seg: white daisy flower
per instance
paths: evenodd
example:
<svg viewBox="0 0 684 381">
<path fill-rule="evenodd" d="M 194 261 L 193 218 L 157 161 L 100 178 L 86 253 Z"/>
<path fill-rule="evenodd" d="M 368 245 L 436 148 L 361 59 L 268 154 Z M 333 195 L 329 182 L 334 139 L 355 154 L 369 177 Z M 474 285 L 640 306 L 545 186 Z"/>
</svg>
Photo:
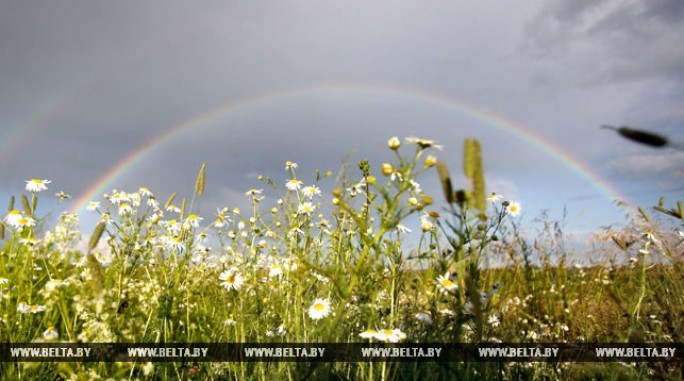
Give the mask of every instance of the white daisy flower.
<svg viewBox="0 0 684 381">
<path fill-rule="evenodd" d="M 295 191 L 300 189 L 301 188 L 303 183 L 302 181 L 295 178 L 294 178 L 292 179 L 291 179 L 286 182 L 286 188 L 291 191 Z"/>
<path fill-rule="evenodd" d="M 186 221 L 185 222 L 191 226 L 197 228 L 199 227 L 199 223 L 204 219 L 194 214 L 190 214 L 186 219 Z"/>
<path fill-rule="evenodd" d="M 253 188 L 246 192 L 245 191 L 245 196 L 249 198 L 253 197 L 258 198 L 256 197 L 262 195 L 263 191 L 263 189 L 255 189 Z"/>
<path fill-rule="evenodd" d="M 437 276 L 436 283 L 441 292 L 445 294 L 448 294 L 458 289 L 458 285 L 452 280 L 450 275 L 448 272 L 443 275 Z"/>
<path fill-rule="evenodd" d="M 503 198 L 503 196 L 494 192 L 491 193 L 491 194 L 486 197 L 486 200 L 491 203 L 496 203 L 499 201 Z"/>
<path fill-rule="evenodd" d="M 323 318 L 329 315 L 330 311 L 330 302 L 326 299 L 316 298 L 313 303 L 308 310 L 308 314 L 310 318 L 314 320 L 318 320 Z"/>
<path fill-rule="evenodd" d="M 127 215 L 131 213 L 132 213 L 133 210 L 130 204 L 126 202 L 122 202 L 119 206 L 118 214 L 121 215 Z"/>
<path fill-rule="evenodd" d="M 439 150 L 443 150 L 443 146 L 436 144 L 436 142 L 432 140 L 418 138 L 413 136 L 409 136 L 411 137 L 406 138 L 406 142 L 411 144 L 415 144 L 417 145 L 422 149 L 429 148 L 431 147 Z"/>
<path fill-rule="evenodd" d="M 312 198 L 315 196 L 320 196 L 321 192 L 319 188 L 314 185 L 315 186 L 309 186 L 305 187 L 302 189 L 302 193 L 306 196 L 310 198 Z"/>
<path fill-rule="evenodd" d="M 519 215 L 521 210 L 521 207 L 519 202 L 515 201 L 511 201 L 506 208 L 507 212 L 512 216 L 515 217 Z"/>
<path fill-rule="evenodd" d="M 57 330 L 53 327 L 51 326 L 52 327 L 48 327 L 48 329 L 43 332 L 43 338 L 46 340 L 50 341 L 55 340 L 59 338 L 59 334 Z"/>
<path fill-rule="evenodd" d="M 25 189 L 30 192 L 39 192 L 47 190 L 47 184 L 51 183 L 51 181 L 47 180 L 43 180 L 35 178 L 32 179 L 26 182 L 26 186 Z"/>
<path fill-rule="evenodd" d="M 90 201 L 87 206 L 86 209 L 88 211 L 93 211 L 97 210 L 100 206 L 100 202 L 96 201 Z"/>
<path fill-rule="evenodd" d="M 5 218 L 5 222 L 11 226 L 16 227 L 19 221 L 23 217 L 22 213 L 18 210 L 11 210 Z"/>
<path fill-rule="evenodd" d="M 379 341 L 383 341 L 392 343 L 396 343 L 407 338 L 406 334 L 399 330 L 400 329 L 383 329 L 377 332 L 375 336 Z"/>
<path fill-rule="evenodd" d="M 378 331 L 374 329 L 368 329 L 358 335 L 364 339 L 371 339 L 376 338 Z"/>
<path fill-rule="evenodd" d="M 125 192 L 121 192 L 113 191 L 113 194 L 110 199 L 111 202 L 117 205 L 121 203 L 130 201 L 130 199 L 127 193 Z"/>
<path fill-rule="evenodd" d="M 282 266 L 278 263 L 273 263 L 270 267 L 268 277 L 271 278 L 280 277 L 283 275 L 283 271 Z"/>
<path fill-rule="evenodd" d="M 412 232 L 412 230 L 405 226 L 401 224 L 397 224 L 396 229 L 398 233 L 408 233 Z"/>
<path fill-rule="evenodd" d="M 300 204 L 298 208 L 298 214 L 310 214 L 315 210 L 315 206 L 310 202 L 305 202 L 301 204 Z"/>
<path fill-rule="evenodd" d="M 244 279 L 240 273 L 237 268 L 232 268 L 228 270 L 221 273 L 218 280 L 222 280 L 221 285 L 225 287 L 229 291 L 232 289 L 238 291 L 244 282 Z"/>
<path fill-rule="evenodd" d="M 20 230 L 22 230 L 25 228 L 29 228 L 35 226 L 35 221 L 33 218 L 29 217 L 23 217 L 19 219 L 14 227 Z"/>
</svg>

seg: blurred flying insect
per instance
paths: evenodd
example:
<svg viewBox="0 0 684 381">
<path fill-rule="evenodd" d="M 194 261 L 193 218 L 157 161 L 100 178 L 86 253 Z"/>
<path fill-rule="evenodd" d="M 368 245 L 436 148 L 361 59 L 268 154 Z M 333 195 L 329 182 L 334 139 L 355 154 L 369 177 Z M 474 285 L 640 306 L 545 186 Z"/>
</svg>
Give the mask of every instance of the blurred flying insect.
<svg viewBox="0 0 684 381">
<path fill-rule="evenodd" d="M 617 132 L 622 136 L 633 141 L 646 145 L 653 147 L 660 148 L 668 146 L 669 142 L 667 138 L 663 136 L 650 132 L 631 128 L 624 126 L 620 127 L 616 127 L 608 125 L 602 125 L 601 128 L 613 130 Z"/>
</svg>

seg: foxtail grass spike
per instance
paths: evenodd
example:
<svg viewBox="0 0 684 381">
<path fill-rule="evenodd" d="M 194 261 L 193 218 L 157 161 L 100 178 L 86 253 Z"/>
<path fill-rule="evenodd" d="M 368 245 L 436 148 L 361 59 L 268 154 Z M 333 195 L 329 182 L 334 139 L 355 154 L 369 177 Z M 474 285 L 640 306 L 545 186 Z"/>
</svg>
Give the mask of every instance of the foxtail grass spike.
<svg viewBox="0 0 684 381">
<path fill-rule="evenodd" d="M 185 216 L 186 206 L 186 198 L 183 198 L 181 203 L 180 212 L 180 219 L 183 220 Z"/>
<path fill-rule="evenodd" d="M 96 247 L 100 240 L 104 232 L 106 225 L 104 221 L 100 221 L 96 226 L 93 233 L 90 238 L 88 248 L 89 252 L 93 250 Z"/>
<path fill-rule="evenodd" d="M 98 289 L 102 289 L 104 286 L 104 276 L 103 269 L 96 257 L 92 254 L 92 250 L 96 247 L 100 240 L 104 232 L 106 225 L 104 221 L 100 221 L 96 226 L 92 235 L 91 236 L 88 246 L 87 262 L 94 285 Z"/>
<path fill-rule="evenodd" d="M 177 194 L 176 192 L 175 192 L 171 194 L 171 195 L 167 200 L 164 205 L 164 209 L 167 209 L 173 202 Z"/>
<path fill-rule="evenodd" d="M 464 163 L 463 161 L 464 169 L 464 173 L 465 177 L 472 180 L 474 167 L 472 152 L 473 148 L 473 139 L 466 139 L 464 143 Z"/>
<path fill-rule="evenodd" d="M 437 160 L 436 166 L 443 191 L 446 201 L 450 204 L 455 201 L 453 189 L 448 169 L 446 165 L 442 160 Z"/>
<path fill-rule="evenodd" d="M 206 162 L 203 162 L 200 169 L 195 186 L 195 191 L 198 196 L 202 196 L 204 192 L 205 184 L 205 180 Z"/>
<path fill-rule="evenodd" d="M 5 237 L 5 224 L 0 222 L 0 240 L 4 239 Z"/>
<path fill-rule="evenodd" d="M 10 211 L 14 210 L 15 198 L 15 196 L 11 196 L 9 201 L 8 212 L 12 212 Z"/>
<path fill-rule="evenodd" d="M 97 259 L 92 253 L 87 253 L 87 260 L 88 266 L 93 283 L 97 290 L 102 290 L 104 287 L 104 279 L 105 279 L 102 266 Z"/>
<path fill-rule="evenodd" d="M 613 126 L 607 125 L 602 125 L 601 128 L 613 130 L 617 132 L 622 136 L 630 140 L 646 145 L 654 147 L 659 148 L 665 147 L 668 143 L 668 139 L 660 135 L 646 131 L 640 130 L 635 129 L 624 126 L 618 128 Z"/>
<path fill-rule="evenodd" d="M 22 194 L 21 198 L 22 204 L 25 214 L 32 216 L 32 211 L 30 203 L 28 197 L 24 194 Z"/>
<path fill-rule="evenodd" d="M 479 141 L 475 139 L 466 139 L 464 146 L 464 170 L 466 177 L 472 182 L 472 206 L 483 212 L 486 207 L 484 176 L 482 166 L 481 147 Z"/>
</svg>

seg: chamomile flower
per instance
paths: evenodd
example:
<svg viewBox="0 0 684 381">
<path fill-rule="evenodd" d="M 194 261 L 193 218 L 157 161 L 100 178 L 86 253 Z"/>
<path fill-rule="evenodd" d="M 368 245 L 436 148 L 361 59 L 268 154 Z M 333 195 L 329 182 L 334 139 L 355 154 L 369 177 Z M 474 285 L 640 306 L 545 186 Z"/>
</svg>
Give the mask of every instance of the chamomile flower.
<svg viewBox="0 0 684 381">
<path fill-rule="evenodd" d="M 118 214 L 124 216 L 122 215 L 127 215 L 132 213 L 133 210 L 131 206 L 128 202 L 122 202 L 119 206 Z"/>
<path fill-rule="evenodd" d="M 146 187 L 140 187 L 138 191 L 140 195 L 144 196 L 145 197 L 153 197 L 153 193 Z"/>
<path fill-rule="evenodd" d="M 309 307 L 308 312 L 309 317 L 314 320 L 318 320 L 323 318 L 329 315 L 330 311 L 330 302 L 326 299 L 318 298 L 314 300 L 313 304 Z"/>
<path fill-rule="evenodd" d="M 294 169 L 298 168 L 298 164 L 290 161 L 286 161 L 285 165 L 285 169 L 287 170 Z"/>
<path fill-rule="evenodd" d="M 29 305 L 25 303 L 21 302 L 23 303 L 19 303 L 17 307 L 17 311 L 24 314 L 30 313 L 35 314 L 45 311 L 46 307 L 43 305 Z"/>
<path fill-rule="evenodd" d="M 203 220 L 203 218 L 198 216 L 195 214 L 190 214 L 186 219 L 186 223 L 195 228 L 197 228 L 199 227 L 199 223 Z"/>
<path fill-rule="evenodd" d="M 295 191 L 301 189 L 303 183 L 302 181 L 295 178 L 291 179 L 286 182 L 286 188 L 291 191 Z"/>
<path fill-rule="evenodd" d="M 298 208 L 298 214 L 310 214 L 315 210 L 315 206 L 310 202 L 305 202 L 301 204 L 300 204 Z"/>
<path fill-rule="evenodd" d="M 23 217 L 19 219 L 14 227 L 20 230 L 22 230 L 25 228 L 29 228 L 35 226 L 35 221 L 33 218 L 29 217 Z"/>
<path fill-rule="evenodd" d="M 23 314 L 26 314 L 30 312 L 30 306 L 27 304 L 23 302 L 19 302 L 17 306 L 17 311 Z"/>
<path fill-rule="evenodd" d="M 437 277 L 436 283 L 441 292 L 445 294 L 448 294 L 458 289 L 458 285 L 452 280 L 448 272 L 444 274 Z"/>
<path fill-rule="evenodd" d="M 244 279 L 240 273 L 237 268 L 232 268 L 228 270 L 221 273 L 218 280 L 222 280 L 221 285 L 225 287 L 229 291 L 232 289 L 238 291 L 244 282 Z"/>
<path fill-rule="evenodd" d="M 249 198 L 255 197 L 253 198 L 255 198 L 258 196 L 262 195 L 263 191 L 263 189 L 255 189 L 253 188 L 246 192 L 245 191 L 245 196 Z"/>
<path fill-rule="evenodd" d="M 400 330 L 395 328 L 396 329 L 383 329 L 377 332 L 375 336 L 379 341 L 383 341 L 392 343 L 396 343 L 402 340 L 406 339 L 407 335 Z"/>
<path fill-rule="evenodd" d="M 67 194 L 62 191 L 55 193 L 55 196 L 61 200 L 61 201 L 72 198 L 71 197 L 71 195 Z"/>
<path fill-rule="evenodd" d="M 127 193 L 125 192 L 119 192 L 115 191 L 113 191 L 113 195 L 111 196 L 110 201 L 118 206 L 121 202 L 122 203 L 130 201 L 130 199 Z"/>
<path fill-rule="evenodd" d="M 421 215 L 420 219 L 421 221 L 421 229 L 425 232 L 431 231 L 434 227 L 434 224 L 430 221 L 431 217 L 429 214 L 425 213 L 426 214 Z"/>
<path fill-rule="evenodd" d="M 507 213 L 514 217 L 518 216 L 520 214 L 521 208 L 520 203 L 516 201 L 510 201 L 506 207 L 506 209 Z"/>
<path fill-rule="evenodd" d="M 97 210 L 100 206 L 100 202 L 96 201 L 90 201 L 87 206 L 86 209 L 88 211 L 93 211 Z"/>
<path fill-rule="evenodd" d="M 305 187 L 302 189 L 302 193 L 306 196 L 310 198 L 312 198 L 315 196 L 320 196 L 321 192 L 319 188 L 314 185 L 315 186 L 309 186 Z"/>
<path fill-rule="evenodd" d="M 159 208 L 159 203 L 153 195 L 151 196 L 149 196 L 146 202 L 147 205 L 152 208 L 156 210 L 160 209 Z"/>
<path fill-rule="evenodd" d="M 486 200 L 491 203 L 493 204 L 498 202 L 499 201 L 503 198 L 503 196 L 494 192 L 493 192 L 485 198 L 487 199 Z"/>
<path fill-rule="evenodd" d="M 59 334 L 55 327 L 49 326 L 43 333 L 43 338 L 46 340 L 50 341 L 55 340 L 59 338 Z"/>
<path fill-rule="evenodd" d="M 406 138 L 406 142 L 411 144 L 415 144 L 419 146 L 421 149 L 430 148 L 434 148 L 439 150 L 443 150 L 443 146 L 436 144 L 436 142 L 432 140 L 418 138 L 413 136 L 409 136 L 411 137 Z"/>
<path fill-rule="evenodd" d="M 378 332 L 377 330 L 373 329 L 368 329 L 358 335 L 364 339 L 374 339 L 376 336 Z"/>
<path fill-rule="evenodd" d="M 26 188 L 25 186 L 26 191 L 33 192 L 41 192 L 47 190 L 47 184 L 51 183 L 51 181 L 47 180 L 43 180 L 35 178 L 32 179 L 26 182 Z"/>
<path fill-rule="evenodd" d="M 173 204 L 171 204 L 166 207 L 166 211 L 169 212 L 180 213 L 180 208 Z"/>
<path fill-rule="evenodd" d="M 5 218 L 5 222 L 11 226 L 16 227 L 18 223 L 19 220 L 23 217 L 22 213 L 18 210 L 11 210 L 7 215 Z"/>
<path fill-rule="evenodd" d="M 398 233 L 409 233 L 413 231 L 409 228 L 401 224 L 397 224 L 396 229 Z"/>
<path fill-rule="evenodd" d="M 175 235 L 177 236 L 164 236 L 164 242 L 163 242 L 166 249 L 172 251 L 174 250 L 180 253 L 184 252 L 185 250 L 185 245 L 180 235 Z"/>
<path fill-rule="evenodd" d="M 277 262 L 270 265 L 268 277 L 271 278 L 281 277 L 283 275 L 283 271 L 282 266 L 278 263 Z"/>
</svg>

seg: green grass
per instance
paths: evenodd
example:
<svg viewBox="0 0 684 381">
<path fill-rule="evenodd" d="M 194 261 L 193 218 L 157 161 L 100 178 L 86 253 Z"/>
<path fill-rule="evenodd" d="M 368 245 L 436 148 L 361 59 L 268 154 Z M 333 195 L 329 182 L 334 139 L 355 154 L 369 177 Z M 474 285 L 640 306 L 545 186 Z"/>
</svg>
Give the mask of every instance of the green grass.
<svg viewBox="0 0 684 381">
<path fill-rule="evenodd" d="M 369 329 L 400 330 L 399 341 L 444 343 L 471 342 L 684 342 L 684 281 L 681 258 L 681 214 L 660 204 L 658 209 L 669 221 L 655 221 L 644 212 L 621 232 L 597 232 L 596 250 L 602 261 L 585 269 L 564 263 L 567 256 L 561 229 L 548 222 L 535 239 L 525 239 L 517 227 L 513 199 L 485 203 L 479 144 L 468 141 L 465 148 L 465 175 L 475 185 L 473 190 L 452 190 L 447 168 L 430 154 L 435 142 L 414 139 L 415 147 L 407 157 L 392 139 L 389 147 L 397 154 L 394 163 L 359 163 L 358 168 L 346 165 L 337 177 L 318 173 L 300 184 L 294 163 L 288 163 L 286 179 L 262 178 L 265 190 L 247 191 L 252 210 L 221 209 L 214 216 L 202 215 L 199 205 L 204 191 L 204 165 L 190 200 L 171 197 L 163 204 L 145 190 L 112 193 L 93 211 L 102 217 L 94 233 L 85 238 L 78 230 L 78 216 L 63 212 L 55 226 L 40 234 L 30 221 L 41 222 L 36 214 L 39 191 L 22 197 L 20 209 L 10 200 L 9 215 L 26 219 L 6 218 L 2 225 L 4 242 L 0 257 L 0 339 L 4 342 L 175 342 L 368 342 L 358 335 Z M 200 363 L 196 364 L 72 363 L 0 363 L 1 379 L 97 379 L 200 379 L 204 380 L 261 379 L 520 379 L 525 380 L 682 378 L 681 364 L 647 363 L 630 364 L 456 363 Z M 417 181 L 439 172 L 448 207 L 440 212 L 433 207 L 433 196 L 422 191 Z M 313 319 L 310 310 L 318 298 L 327 303 L 320 319 Z M 420 228 L 408 233 L 401 225 L 412 216 L 420 217 Z M 491 258 L 507 264 L 504 268 L 487 268 L 482 264 Z M 315 192 L 324 183 L 335 188 L 330 196 Z M 430 315 L 429 324 L 415 317 Z"/>
</svg>

